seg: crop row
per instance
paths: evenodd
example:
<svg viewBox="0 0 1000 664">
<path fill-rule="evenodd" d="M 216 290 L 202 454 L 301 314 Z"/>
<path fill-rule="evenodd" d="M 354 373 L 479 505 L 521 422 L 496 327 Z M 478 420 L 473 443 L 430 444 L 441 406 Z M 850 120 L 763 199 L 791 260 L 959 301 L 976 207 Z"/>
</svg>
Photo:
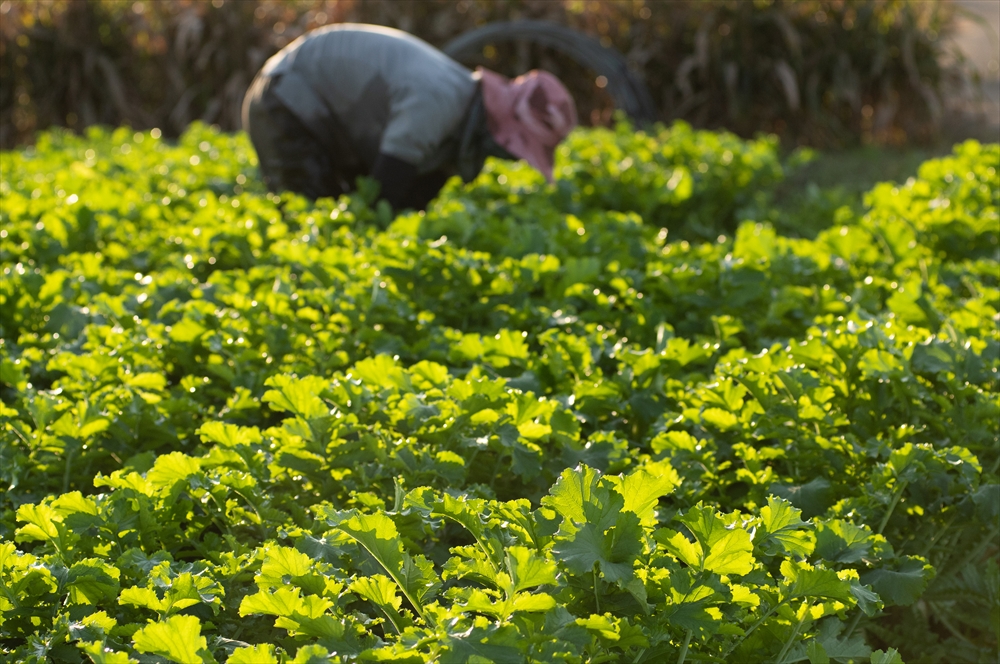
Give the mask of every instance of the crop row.
<svg viewBox="0 0 1000 664">
<path fill-rule="evenodd" d="M 926 163 L 910 182 L 873 188 L 860 217 L 843 208 L 815 240 L 781 236 L 764 220 L 740 220 L 760 192 L 783 176 L 774 142 L 692 131 L 680 124 L 648 134 L 618 129 L 578 131 L 560 153 L 555 187 L 527 168 L 494 160 L 470 187 L 452 182 L 428 211 L 393 218 L 366 185 L 351 199 L 311 201 L 261 190 L 248 141 L 196 125 L 174 146 L 146 133 L 92 131 L 86 138 L 46 133 L 30 151 L 3 154 L 0 308 L 0 483 L 0 653 L 19 661 L 287 661 L 595 662 L 610 661 L 898 661 L 987 659 L 996 654 L 1000 588 L 996 541 L 1000 511 L 999 145 L 960 144 L 952 156 Z"/>
</svg>

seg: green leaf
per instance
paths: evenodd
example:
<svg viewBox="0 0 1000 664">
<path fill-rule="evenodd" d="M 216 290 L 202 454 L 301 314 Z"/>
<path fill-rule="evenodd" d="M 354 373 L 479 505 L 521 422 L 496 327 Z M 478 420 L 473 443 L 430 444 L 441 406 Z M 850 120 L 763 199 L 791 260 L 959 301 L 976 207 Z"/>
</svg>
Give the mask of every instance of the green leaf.
<svg viewBox="0 0 1000 664">
<path fill-rule="evenodd" d="M 871 664 L 904 664 L 904 662 L 897 650 L 893 648 L 889 648 L 888 651 L 877 650 L 871 654 L 870 659 Z"/>
<path fill-rule="evenodd" d="M 553 553 L 573 574 L 580 575 L 589 574 L 597 563 L 603 576 L 608 582 L 626 584 L 634 578 L 633 563 L 643 547 L 643 532 L 636 515 L 629 513 L 620 513 L 613 526 L 602 531 L 600 527 L 588 522 L 578 529 L 572 529 L 565 534 L 560 530 L 553 548 Z"/>
<path fill-rule="evenodd" d="M 279 664 L 279 661 L 275 655 L 275 646 L 270 644 L 261 644 L 254 646 L 238 647 L 232 653 L 227 660 L 227 664 Z"/>
<path fill-rule="evenodd" d="M 321 592 L 325 583 L 321 575 L 314 574 L 318 563 L 308 555 L 296 549 L 277 545 L 271 545 L 266 548 L 264 562 L 255 580 L 258 586 L 263 589 L 277 588 L 291 583 L 297 585 L 313 592 Z"/>
<path fill-rule="evenodd" d="M 126 652 L 116 652 L 105 646 L 104 642 L 100 641 L 79 644 L 81 651 L 88 655 L 95 664 L 138 664 L 138 660 L 130 658 Z"/>
<path fill-rule="evenodd" d="M 498 601 L 496 593 L 489 593 L 477 588 L 462 588 L 455 591 L 453 596 L 465 601 L 459 605 L 463 611 L 479 613 L 502 619 L 510 615 L 504 602 Z"/>
<path fill-rule="evenodd" d="M 243 446 L 248 446 L 262 441 L 260 430 L 255 427 L 243 427 L 227 423 L 215 421 L 210 421 L 203 424 L 197 431 L 204 442 L 216 443 L 225 447 L 233 448 Z"/>
<path fill-rule="evenodd" d="M 556 599 L 547 594 L 533 594 L 525 592 L 516 593 L 512 601 L 511 608 L 511 612 L 545 612 L 549 611 L 557 606 Z"/>
<path fill-rule="evenodd" d="M 350 586 L 351 591 L 381 607 L 397 610 L 401 607 L 401 600 L 397 594 L 398 588 L 393 580 L 383 575 L 375 575 L 370 577 L 361 577 L 352 582 Z"/>
<path fill-rule="evenodd" d="M 977 507 L 977 512 L 980 519 L 987 524 L 992 524 L 996 523 L 1000 514 L 1000 484 L 992 483 L 987 484 L 982 484 L 976 492 L 972 494 L 972 498 Z"/>
<path fill-rule="evenodd" d="M 223 591 L 212 579 L 201 575 L 194 575 L 189 572 L 184 572 L 171 580 L 170 585 L 164 596 L 164 602 L 168 614 L 205 602 L 212 605 L 217 605 L 221 603 L 219 596 Z"/>
<path fill-rule="evenodd" d="M 144 372 L 142 373 L 133 374 L 126 379 L 127 384 L 131 387 L 140 389 L 161 391 L 167 387 L 167 377 L 163 374 L 151 372 Z"/>
<path fill-rule="evenodd" d="M 858 633 L 841 637 L 841 634 L 845 628 L 845 624 L 835 616 L 826 619 L 821 623 L 819 632 L 815 640 L 821 644 L 825 652 L 829 658 L 840 661 L 858 661 L 868 656 L 870 649 L 866 643 L 863 635 Z"/>
<path fill-rule="evenodd" d="M 82 642 L 104 642 L 111 631 L 117 624 L 116 620 L 108 616 L 106 612 L 102 611 L 85 616 L 79 622 L 70 622 L 68 629 L 70 638 Z"/>
<path fill-rule="evenodd" d="M 59 537 L 57 522 L 61 522 L 62 518 L 57 512 L 47 505 L 42 504 L 36 505 L 26 504 L 17 509 L 17 520 L 29 524 L 18 529 L 16 535 L 19 540 L 53 540 Z"/>
<path fill-rule="evenodd" d="M 373 357 L 363 359 L 355 364 L 351 371 L 351 375 L 359 378 L 369 385 L 381 388 L 387 388 L 405 391 L 412 391 L 413 387 L 407 374 L 391 356 L 384 354 L 380 354 Z"/>
<path fill-rule="evenodd" d="M 800 519 L 801 510 L 795 508 L 787 500 L 769 495 L 767 505 L 761 509 L 761 530 L 758 547 L 764 552 L 773 555 L 776 548 L 787 555 L 805 557 L 813 552 L 815 538 L 809 530 L 811 526 Z"/>
<path fill-rule="evenodd" d="M 576 624 L 595 632 L 603 639 L 614 644 L 618 648 L 625 650 L 632 647 L 645 648 L 649 646 L 649 640 L 638 625 L 632 625 L 627 618 L 617 618 L 608 613 L 601 615 L 592 615 L 587 618 L 580 618 L 576 620 Z"/>
<path fill-rule="evenodd" d="M 530 502 L 524 499 L 519 499 L 495 504 L 496 518 L 506 520 L 508 532 L 513 535 L 520 541 L 540 549 L 546 545 L 558 526 L 555 522 L 559 517 L 547 518 L 543 516 L 544 512 L 553 513 L 544 507 L 537 510 L 533 510 Z"/>
<path fill-rule="evenodd" d="M 625 504 L 625 498 L 617 491 L 610 489 L 611 481 L 603 482 L 599 472 L 587 466 L 581 465 L 578 469 L 565 469 L 546 497 L 542 498 L 542 504 L 561 514 L 565 520 L 562 527 L 564 533 L 583 523 L 589 523 L 597 532 L 602 533 L 615 524 Z"/>
<path fill-rule="evenodd" d="M 461 662 L 471 664 L 480 664 L 524 661 L 525 655 L 523 651 L 527 645 L 517 629 L 512 625 L 494 625 L 479 626 L 460 632 L 452 632 L 446 641 L 449 651 L 446 656 L 442 658 L 442 662 Z"/>
<path fill-rule="evenodd" d="M 296 652 L 295 658 L 291 660 L 291 664 L 330 664 L 331 660 L 331 654 L 327 649 L 317 645 L 309 645 L 299 648 Z"/>
<path fill-rule="evenodd" d="M 508 366 L 509 360 L 516 359 L 522 360 L 528 358 L 528 347 L 521 332 L 502 329 L 492 338 L 484 338 L 485 353 L 487 357 L 493 356 L 490 360 L 498 367 Z M 500 358 L 505 358 L 500 364 L 496 361 Z"/>
<path fill-rule="evenodd" d="M 704 409 L 701 415 L 701 420 L 710 425 L 714 428 L 720 431 L 726 431 L 736 428 L 738 421 L 737 417 L 733 413 L 714 407 Z"/>
<path fill-rule="evenodd" d="M 705 551 L 710 550 L 711 546 L 721 539 L 729 530 L 729 524 L 711 507 L 699 503 L 677 518 L 687 528 L 701 545 Z"/>
<path fill-rule="evenodd" d="M 703 559 L 703 549 L 700 543 L 696 539 L 693 543 L 682 533 L 665 529 L 661 529 L 654 532 L 654 538 L 664 546 L 674 556 L 691 567 L 701 570 Z"/>
<path fill-rule="evenodd" d="M 667 529 L 654 532 L 654 538 L 680 559 L 700 571 L 708 571 L 720 574 L 737 574 L 741 575 L 749 573 L 755 564 L 755 559 L 752 553 L 753 547 L 749 533 L 738 526 L 728 524 L 712 508 L 703 506 L 700 503 L 678 518 L 691 532 L 696 540 L 693 544 L 680 533 L 673 533 Z"/>
<path fill-rule="evenodd" d="M 70 602 L 77 604 L 97 604 L 101 602 L 114 600 L 118 595 L 120 586 L 119 581 L 121 573 L 119 569 L 97 558 L 90 558 L 78 562 L 72 565 L 67 576 L 66 584 L 70 597 Z"/>
<path fill-rule="evenodd" d="M 804 644 L 797 644 L 785 659 L 786 662 L 794 662 L 809 659 L 810 663 L 817 662 L 860 662 L 867 658 L 871 650 L 865 643 L 863 635 L 859 634 L 846 637 L 840 637 L 846 624 L 834 615 L 823 620 L 815 637 Z"/>
<path fill-rule="evenodd" d="M 500 561 L 503 555 L 503 545 L 497 538 L 487 533 L 487 524 L 482 520 L 487 511 L 486 501 L 479 499 L 473 499 L 463 496 L 456 498 L 444 492 L 439 500 L 433 504 L 432 516 L 442 516 L 450 519 L 463 526 L 475 539 L 493 566 L 494 570 L 498 570 Z"/>
<path fill-rule="evenodd" d="M 305 420 L 328 415 L 330 410 L 318 396 L 320 392 L 328 386 L 328 381 L 317 376 L 306 376 L 301 378 L 285 375 L 275 375 L 265 381 L 266 386 L 276 388 L 265 392 L 261 400 L 266 403 L 271 403 L 274 410 L 291 412 Z"/>
<path fill-rule="evenodd" d="M 873 534 L 868 526 L 857 526 L 847 521 L 834 519 L 818 522 L 816 528 L 816 540 L 815 555 L 826 561 L 847 564 L 857 563 L 868 555 L 875 541 Z"/>
<path fill-rule="evenodd" d="M 51 501 L 51 507 L 64 517 L 69 517 L 78 514 L 92 516 L 98 516 L 98 508 L 96 503 L 93 498 L 83 496 L 78 490 L 73 492 L 65 493 Z"/>
<path fill-rule="evenodd" d="M 96 418 L 86 423 L 81 425 L 76 434 L 80 439 L 87 440 L 97 434 L 107 430 L 111 423 L 110 419 L 104 418 Z"/>
<path fill-rule="evenodd" d="M 240 616 L 245 616 L 253 614 L 264 614 L 282 617 L 289 617 L 297 615 L 311 615 L 310 608 L 300 594 L 300 588 L 280 587 L 272 593 L 264 590 L 259 591 L 255 594 L 245 596 L 241 601 L 239 609 Z"/>
<path fill-rule="evenodd" d="M 833 488 L 828 479 L 821 477 L 816 477 L 807 483 L 787 486 L 779 484 L 772 484 L 768 491 L 786 500 L 799 509 L 809 518 L 823 513 L 835 502 Z"/>
<path fill-rule="evenodd" d="M 154 486 L 167 489 L 171 488 L 178 482 L 186 481 L 190 477 L 200 471 L 202 460 L 192 457 L 180 452 L 172 452 L 167 454 L 157 457 L 153 467 L 146 475 L 146 480 Z"/>
<path fill-rule="evenodd" d="M 21 366 L 6 358 L 0 358 L 0 381 L 18 391 L 24 390 L 28 381 L 25 376 Z M 41 425 L 43 429 L 44 424 Z"/>
<path fill-rule="evenodd" d="M 31 415 L 37 429 L 43 430 L 61 414 L 58 408 L 60 401 L 44 393 L 40 392 L 27 402 L 27 410 Z"/>
<path fill-rule="evenodd" d="M 193 664 L 215 662 L 208 652 L 206 638 L 201 635 L 201 623 L 197 617 L 188 615 L 175 615 L 162 622 L 151 623 L 136 632 L 133 636 L 133 646 L 140 652 L 160 656 L 179 664 Z"/>
<path fill-rule="evenodd" d="M 183 318 L 172 326 L 169 333 L 170 338 L 174 341 L 181 343 L 190 343 L 200 338 L 206 332 L 206 328 L 194 321 L 188 318 Z"/>
<path fill-rule="evenodd" d="M 859 608 L 869 617 L 873 616 L 885 606 L 880 597 L 868 587 L 855 580 L 851 580 L 851 591 L 854 596 Z"/>
<path fill-rule="evenodd" d="M 364 547 L 389 574 L 417 612 L 423 618 L 423 602 L 433 595 L 438 586 L 435 573 L 430 563 L 421 557 L 415 558 L 404 552 L 401 539 L 392 520 L 383 514 L 364 515 L 353 511 L 346 514 L 346 518 L 331 512 L 327 513 L 328 523 L 348 534 Z"/>
<path fill-rule="evenodd" d="M 892 354 L 886 351 L 877 349 L 871 349 L 866 351 L 858 363 L 858 367 L 864 377 L 868 379 L 894 379 L 903 373 L 903 366 L 897 358 Z"/>
<path fill-rule="evenodd" d="M 449 384 L 451 378 L 447 367 L 438 363 L 427 361 L 421 361 L 410 367 L 409 372 L 412 380 L 415 380 L 415 388 L 422 390 L 437 387 L 444 388 Z"/>
<path fill-rule="evenodd" d="M 607 492 L 601 494 L 598 484 L 600 476 L 599 471 L 584 465 L 576 469 L 567 469 L 563 471 L 555 484 L 550 490 L 549 495 L 542 498 L 542 504 L 554 510 L 566 519 L 581 523 L 589 520 L 587 507 L 593 508 Z M 601 523 L 605 528 L 609 525 Z M 624 499 L 620 502 L 624 506 Z"/>
<path fill-rule="evenodd" d="M 727 532 L 713 544 L 703 563 L 704 569 L 722 575 L 727 575 L 731 574 L 742 575 L 749 573 L 755 564 L 755 560 L 752 554 L 753 548 L 748 532 L 738 527 Z"/>
<path fill-rule="evenodd" d="M 403 601 L 397 594 L 398 587 L 393 580 L 383 575 L 374 575 L 370 577 L 361 577 L 352 582 L 350 586 L 350 591 L 371 602 L 384 612 L 398 633 L 411 625 L 411 621 L 399 612 Z"/>
<path fill-rule="evenodd" d="M 300 589 L 280 588 L 273 593 L 263 591 L 244 597 L 239 608 L 240 615 L 262 614 L 278 616 L 275 626 L 287 629 L 290 633 L 323 638 L 340 639 L 343 635 L 345 630 L 343 622 L 325 613 L 335 605 L 331 600 L 315 595 L 300 596 Z"/>
<path fill-rule="evenodd" d="M 917 601 L 935 575 L 935 569 L 922 558 L 917 556 L 903 556 L 892 563 L 861 575 L 861 582 L 872 587 L 884 602 L 886 606 L 908 606 Z"/>
<path fill-rule="evenodd" d="M 142 587 L 133 587 L 122 590 L 118 599 L 119 605 L 131 605 L 149 609 L 158 613 L 162 612 L 167 608 L 167 603 L 159 598 L 153 589 Z"/>
<path fill-rule="evenodd" d="M 786 560 L 779 566 L 784 577 L 781 589 L 783 598 L 787 600 L 805 598 L 837 600 L 852 606 L 853 597 L 850 580 L 840 578 L 836 571 L 812 567 L 809 563 Z"/>
<path fill-rule="evenodd" d="M 956 372 L 955 362 L 957 357 L 955 351 L 949 344 L 930 338 L 927 342 L 918 344 L 914 346 L 910 362 L 913 371 L 928 374 L 935 374 L 943 372 Z"/>
<path fill-rule="evenodd" d="M 830 657 L 828 656 L 824 647 L 819 641 L 814 640 L 809 642 L 808 646 L 806 648 L 806 654 L 809 660 L 810 664 L 830 664 Z"/>
<path fill-rule="evenodd" d="M 507 567 L 514 585 L 514 590 L 518 591 L 542 585 L 555 585 L 558 568 L 556 564 L 539 556 L 535 550 L 520 546 L 511 546 L 506 549 L 506 557 Z"/>
<path fill-rule="evenodd" d="M 632 512 L 639 516 L 641 524 L 645 527 L 651 527 L 656 525 L 655 509 L 661 496 L 670 495 L 681 483 L 680 477 L 667 460 L 654 463 L 648 463 L 624 477 L 613 477 L 607 478 L 624 499 L 623 510 Z"/>
</svg>

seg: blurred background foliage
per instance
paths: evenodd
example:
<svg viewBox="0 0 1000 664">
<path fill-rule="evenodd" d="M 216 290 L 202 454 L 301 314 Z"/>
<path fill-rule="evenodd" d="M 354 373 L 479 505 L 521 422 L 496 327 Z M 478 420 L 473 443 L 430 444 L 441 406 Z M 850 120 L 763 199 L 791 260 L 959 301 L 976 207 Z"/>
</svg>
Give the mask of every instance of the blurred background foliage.
<svg viewBox="0 0 1000 664">
<path fill-rule="evenodd" d="M 306 31 L 326 24 L 349 21 L 383 24 L 406 30 L 439 47 L 458 35 L 492 21 L 519 18 L 546 19 L 579 29 L 625 54 L 630 68 L 646 81 L 664 122 L 682 118 L 698 128 L 725 128 L 747 137 L 758 131 L 776 132 L 788 146 L 842 147 L 862 143 L 893 145 L 934 140 L 940 127 L 947 85 L 974 77 L 960 55 L 944 53 L 957 8 L 950 1 L 892 0 L 677 0 L 669 3 L 640 0 L 435 0 L 412 2 L 381 0 L 3 0 L 0 13 L 0 149 L 31 142 L 34 132 L 57 124 L 78 130 L 95 123 L 159 129 L 173 137 L 196 118 L 230 131 L 239 128 L 242 97 L 254 75 L 268 57 Z M 563 77 L 575 95 L 585 124 L 610 124 L 613 107 L 602 80 L 560 54 L 525 42 L 487 45 L 479 62 L 510 76 L 540 65 Z"/>
</svg>

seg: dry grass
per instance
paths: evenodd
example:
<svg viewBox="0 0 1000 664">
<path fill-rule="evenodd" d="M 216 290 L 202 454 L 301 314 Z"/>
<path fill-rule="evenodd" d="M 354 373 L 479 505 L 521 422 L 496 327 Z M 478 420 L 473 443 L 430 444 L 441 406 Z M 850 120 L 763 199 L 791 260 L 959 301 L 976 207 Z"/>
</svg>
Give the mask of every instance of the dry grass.
<svg viewBox="0 0 1000 664">
<path fill-rule="evenodd" d="M 170 137 L 196 119 L 236 129 L 243 92 L 266 58 L 305 31 L 331 22 L 356 21 L 389 25 L 412 32 L 438 46 L 476 26 L 500 19 L 537 18 L 570 25 L 618 49 L 646 80 L 664 120 L 684 119 L 701 128 L 727 128 L 747 137 L 758 131 L 776 132 L 790 145 L 837 146 L 867 141 L 898 145 L 914 140 L 931 140 L 937 133 L 942 114 L 939 87 L 955 73 L 941 68 L 941 51 L 952 21 L 952 3 L 905 0 L 694 1 L 654 2 L 646 0 L 431 0 L 405 3 L 390 0 L 52 0 L 2 0 L 0 8 L 0 148 L 30 142 L 35 132 L 56 124 L 78 129 L 93 124 L 159 127 Z M 502 72 L 513 75 L 533 66 L 545 66 L 566 79 L 587 122 L 598 124 L 610 121 L 610 101 L 592 73 L 557 53 L 522 43 L 507 43 L 484 50 L 484 62 Z"/>
</svg>

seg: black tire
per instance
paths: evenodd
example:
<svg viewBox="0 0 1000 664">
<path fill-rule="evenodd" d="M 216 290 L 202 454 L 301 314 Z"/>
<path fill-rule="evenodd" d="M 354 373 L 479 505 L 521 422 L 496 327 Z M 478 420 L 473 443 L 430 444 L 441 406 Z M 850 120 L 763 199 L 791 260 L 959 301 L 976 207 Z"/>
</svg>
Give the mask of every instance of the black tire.
<svg viewBox="0 0 1000 664">
<path fill-rule="evenodd" d="M 631 71 L 625 58 L 615 49 L 603 46 L 597 39 L 563 25 L 541 20 L 517 20 L 491 23 L 463 34 L 448 42 L 442 49 L 447 55 L 460 62 L 469 62 L 481 53 L 484 46 L 497 42 L 512 41 L 526 41 L 556 50 L 566 55 L 582 66 L 592 69 L 607 79 L 607 90 L 618 108 L 624 111 L 636 125 L 646 126 L 659 119 L 656 107 L 644 82 Z"/>
</svg>

